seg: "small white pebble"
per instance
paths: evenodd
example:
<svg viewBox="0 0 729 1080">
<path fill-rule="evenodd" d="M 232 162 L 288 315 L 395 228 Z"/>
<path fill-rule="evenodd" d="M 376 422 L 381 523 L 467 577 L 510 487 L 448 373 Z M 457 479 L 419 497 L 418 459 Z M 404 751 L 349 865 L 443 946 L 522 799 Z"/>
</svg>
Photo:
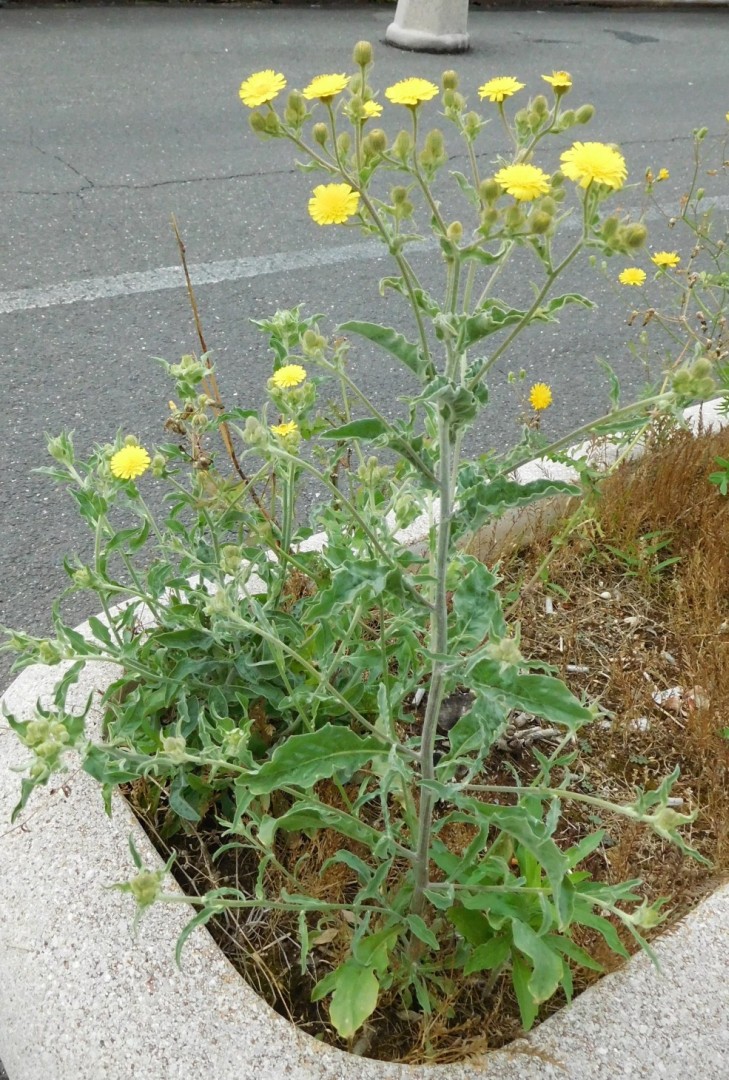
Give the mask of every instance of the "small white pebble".
<svg viewBox="0 0 729 1080">
<path fill-rule="evenodd" d="M 599 595 L 601 599 L 608 600 L 612 599 L 612 593 L 607 590 L 602 592 Z"/>
</svg>

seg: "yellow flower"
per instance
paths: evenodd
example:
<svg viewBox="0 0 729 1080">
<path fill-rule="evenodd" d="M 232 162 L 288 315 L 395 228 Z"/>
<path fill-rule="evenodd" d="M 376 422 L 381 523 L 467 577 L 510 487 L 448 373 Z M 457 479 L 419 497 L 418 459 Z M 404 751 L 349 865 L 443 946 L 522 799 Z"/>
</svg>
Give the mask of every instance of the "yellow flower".
<svg viewBox="0 0 729 1080">
<path fill-rule="evenodd" d="M 273 434 L 282 437 L 286 437 L 295 434 L 298 430 L 298 425 L 293 420 L 276 425 L 272 425 L 270 429 Z"/>
<path fill-rule="evenodd" d="M 534 383 L 530 389 L 529 397 L 529 401 L 532 407 L 536 411 L 540 411 L 549 407 L 552 403 L 552 394 L 550 386 L 544 383 Z"/>
<path fill-rule="evenodd" d="M 531 201 L 548 192 L 550 188 L 550 178 L 543 170 L 530 164 L 514 164 L 501 169 L 496 173 L 494 178 L 498 184 L 517 200 L 524 201 Z"/>
<path fill-rule="evenodd" d="M 526 85 L 519 82 L 513 77 L 508 76 L 506 77 L 495 77 L 483 84 L 478 90 L 479 95 L 481 99 L 487 98 L 493 103 L 500 103 L 514 94 Z"/>
<path fill-rule="evenodd" d="M 302 92 L 304 98 L 308 100 L 319 99 L 323 101 L 328 101 L 341 92 L 346 88 L 349 82 L 348 76 L 341 74 L 333 74 L 329 75 L 322 75 L 316 76 Z"/>
<path fill-rule="evenodd" d="M 555 91 L 555 93 L 562 94 L 566 93 L 572 86 L 572 77 L 568 72 L 561 70 L 559 71 L 553 71 L 551 76 L 543 75 L 542 79 L 551 85 Z"/>
<path fill-rule="evenodd" d="M 113 475 L 118 478 L 125 480 L 131 480 L 140 476 L 149 468 L 151 460 L 149 454 L 144 448 L 134 445 L 128 445 L 116 452 L 110 460 L 110 468 Z"/>
<path fill-rule="evenodd" d="M 239 94 L 242 101 L 246 106 L 254 108 L 273 100 L 286 85 L 286 80 L 284 76 L 270 69 L 254 73 L 241 83 Z"/>
<path fill-rule="evenodd" d="M 376 118 L 382 114 L 383 109 L 381 104 L 373 100 L 369 100 L 363 104 L 363 115 L 365 119 Z"/>
<path fill-rule="evenodd" d="M 642 286 L 646 278 L 646 272 L 640 268 L 635 267 L 631 267 L 623 270 L 618 277 L 618 281 L 622 284 L 630 286 Z"/>
<path fill-rule="evenodd" d="M 680 263 L 680 256 L 675 252 L 660 251 L 651 256 L 651 261 L 657 266 L 662 269 L 670 268 L 674 268 Z"/>
<path fill-rule="evenodd" d="M 309 214 L 317 224 L 324 225 L 345 223 L 350 217 L 357 213 L 359 196 L 347 183 L 335 184 L 318 185 L 314 190 L 308 205 Z"/>
<path fill-rule="evenodd" d="M 729 122 L 729 113 L 728 111 L 725 115 L 725 119 Z"/>
<path fill-rule="evenodd" d="M 658 181 L 664 181 L 669 179 L 670 175 L 669 170 L 665 168 L 661 168 L 658 173 L 656 179 Z"/>
<path fill-rule="evenodd" d="M 288 364 L 281 367 L 273 373 L 271 380 L 276 388 L 281 389 L 285 389 L 296 387 L 306 379 L 306 372 L 304 368 L 297 364 Z"/>
<path fill-rule="evenodd" d="M 620 152 L 613 147 L 606 144 L 595 142 L 575 142 L 571 148 L 561 154 L 562 171 L 570 179 L 578 183 L 583 188 L 587 188 L 590 183 L 599 183 L 616 190 L 622 188 L 627 175 L 625 160 Z"/>
<path fill-rule="evenodd" d="M 422 102 L 429 101 L 439 93 L 437 85 L 423 78 L 412 77 L 400 81 L 385 90 L 385 95 L 391 103 L 414 107 Z"/>
</svg>

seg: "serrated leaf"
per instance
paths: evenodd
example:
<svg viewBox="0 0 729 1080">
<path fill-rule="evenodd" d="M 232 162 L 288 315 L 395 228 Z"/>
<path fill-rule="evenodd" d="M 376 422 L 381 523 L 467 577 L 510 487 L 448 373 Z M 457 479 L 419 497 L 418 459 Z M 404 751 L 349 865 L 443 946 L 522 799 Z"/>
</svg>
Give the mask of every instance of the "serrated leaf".
<svg viewBox="0 0 729 1080">
<path fill-rule="evenodd" d="M 431 365 L 423 356 L 421 349 L 418 345 L 409 341 L 394 329 L 372 323 L 359 321 L 351 321 L 338 326 L 338 333 L 355 333 L 374 343 L 401 361 L 415 374 L 420 378 L 426 377 L 431 372 Z"/>
<path fill-rule="evenodd" d="M 374 755 L 383 752 L 383 744 L 372 736 L 362 737 L 346 727 L 327 724 L 317 731 L 293 736 L 275 750 L 270 760 L 263 765 L 256 774 L 246 779 L 246 786 L 251 793 L 258 795 L 267 794 L 283 786 L 310 788 L 320 780 L 330 778 L 341 771 L 349 775 L 368 764 Z"/>
<path fill-rule="evenodd" d="M 277 818 L 270 817 L 264 818 L 259 827 L 259 838 L 266 847 L 271 847 L 276 831 L 280 828 L 287 832 L 317 829 L 333 829 L 350 838 L 371 847 L 377 843 L 381 836 L 380 832 L 337 808 L 311 802 L 297 802 L 294 807 Z"/>
<path fill-rule="evenodd" d="M 472 557 L 462 556 L 462 575 L 453 592 L 453 609 L 455 617 L 452 635 L 453 648 L 465 649 L 472 648 L 479 644 L 488 636 L 504 637 L 506 630 L 506 624 L 502 612 L 500 596 L 496 588 L 498 579 L 485 564 Z"/>
</svg>

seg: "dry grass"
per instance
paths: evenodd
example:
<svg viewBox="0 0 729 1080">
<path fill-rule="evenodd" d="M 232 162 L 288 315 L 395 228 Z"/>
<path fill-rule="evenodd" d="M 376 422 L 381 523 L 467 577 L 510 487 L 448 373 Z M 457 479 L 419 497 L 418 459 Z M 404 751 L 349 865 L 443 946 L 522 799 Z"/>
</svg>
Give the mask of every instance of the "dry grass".
<svg viewBox="0 0 729 1080">
<path fill-rule="evenodd" d="M 608 830 L 605 842 L 586 864 L 596 878 L 610 882 L 641 877 L 646 898 L 670 897 L 668 927 L 729 873 L 729 743 L 721 734 L 729 715 L 729 503 L 707 479 L 717 456 L 729 457 L 729 432 L 695 440 L 681 431 L 664 434 L 641 464 L 625 466 L 603 484 L 591 516 L 552 550 L 547 538 L 501 560 L 506 596 L 512 600 L 548 556 L 548 577 L 517 599 L 513 616 L 521 622 L 523 653 L 552 664 L 574 691 L 599 700 L 608 717 L 583 732 L 575 765 L 580 790 L 621 802 L 633 799 L 635 786 L 653 787 L 678 765 L 682 774 L 672 794 L 699 812 L 687 838 L 714 866 L 708 869 L 617 814 L 599 820 L 582 804 L 568 804 L 556 839 L 566 846 L 600 825 Z M 457 978 L 430 1018 L 386 998 L 354 1051 L 390 1060 L 449 1062 L 477 1057 L 514 1039 L 520 1032 L 518 1008 L 505 978 L 486 991 L 485 980 Z M 212 934 L 256 990 L 278 1010 L 303 1028 L 339 1046 L 323 1007 L 308 1001 L 312 985 L 346 956 L 351 929 L 346 914 L 335 914 L 312 934 L 312 969 L 300 974 L 295 918 L 249 911 L 226 916 L 210 926 Z M 341 844 L 339 834 L 323 830 L 315 838 L 278 836 L 277 858 L 297 880 L 297 887 L 330 902 L 351 899 L 357 888 L 353 871 L 340 863 L 324 866 Z M 174 837 L 183 887 L 199 892 L 224 883 L 251 892 L 258 871 L 254 854 L 241 849 L 213 864 L 210 855 L 222 842 L 213 821 L 202 830 Z M 535 772 L 535 760 L 530 749 L 508 742 L 493 753 L 482 779 L 486 783 L 512 783 L 514 769 L 525 784 Z M 585 932 L 577 940 L 610 969 L 618 965 L 600 937 Z M 150 827 L 163 850 L 164 797 Z M 440 834 L 455 851 L 471 838 L 454 829 Z M 267 871 L 269 896 L 288 883 L 280 871 Z M 319 797 L 337 805 L 342 794 L 331 784 L 318 787 Z M 596 976 L 578 971 L 575 989 L 583 989 Z M 143 809 L 148 792 L 138 785 L 133 800 Z M 556 999 L 545 1008 L 542 1018 L 562 1004 Z M 678 687 L 674 694 L 662 701 L 660 693 Z"/>
</svg>

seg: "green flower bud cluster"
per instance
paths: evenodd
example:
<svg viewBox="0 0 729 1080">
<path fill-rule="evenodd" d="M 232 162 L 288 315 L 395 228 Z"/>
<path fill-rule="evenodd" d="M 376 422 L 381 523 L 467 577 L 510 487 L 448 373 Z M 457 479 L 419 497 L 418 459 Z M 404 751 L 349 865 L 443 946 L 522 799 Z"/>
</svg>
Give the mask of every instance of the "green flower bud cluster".
<svg viewBox="0 0 729 1080">
<path fill-rule="evenodd" d="M 238 758 L 247 747 L 248 743 L 248 734 L 239 728 L 235 728 L 225 734 L 223 745 L 224 751 L 228 757 Z"/>
<path fill-rule="evenodd" d="M 519 642 L 517 638 L 507 636 L 496 641 L 490 642 L 487 648 L 488 656 L 492 659 L 507 666 L 518 666 L 524 663 L 524 658 L 519 646 Z"/>
<path fill-rule="evenodd" d="M 707 357 L 700 357 L 691 366 L 678 369 L 672 377 L 672 390 L 681 397 L 706 399 L 713 393 L 716 387 L 716 383 L 712 375 L 713 365 Z"/>
<path fill-rule="evenodd" d="M 308 356 L 321 355 L 327 347 L 328 341 L 326 337 L 311 329 L 307 329 L 302 338 L 302 351 Z"/>
<path fill-rule="evenodd" d="M 124 888 L 131 893 L 141 909 L 145 909 L 153 905 L 162 893 L 162 881 L 165 871 L 141 871 Z"/>
<path fill-rule="evenodd" d="M 166 466 L 167 464 L 165 456 L 161 453 L 157 452 L 152 457 L 150 466 L 152 474 L 155 478 L 163 478 L 166 474 Z"/>
<path fill-rule="evenodd" d="M 234 614 L 234 609 L 229 597 L 226 589 L 219 588 L 208 597 L 203 609 L 206 615 L 212 619 L 218 617 L 228 617 Z"/>
<path fill-rule="evenodd" d="M 240 546 L 229 544 L 221 546 L 220 553 L 220 568 L 223 574 L 234 575 L 240 570 L 243 559 L 242 552 Z"/>
<path fill-rule="evenodd" d="M 615 215 L 610 215 L 603 223 L 599 234 L 605 253 L 609 255 L 618 252 L 625 255 L 640 249 L 647 239 L 648 231 L 643 223 L 636 222 L 622 224 Z"/>
<path fill-rule="evenodd" d="M 47 436 L 47 450 L 51 457 L 61 464 L 68 465 L 73 465 L 74 461 L 74 451 L 72 437 L 72 433 L 63 433 L 56 437 Z"/>
<path fill-rule="evenodd" d="M 182 764 L 188 759 L 186 739 L 181 736 L 163 736 L 161 740 L 161 751 L 175 764 Z"/>
<path fill-rule="evenodd" d="M 393 212 L 395 217 L 399 220 L 404 220 L 412 216 L 414 209 L 413 203 L 409 199 L 409 190 L 401 184 L 392 188 L 390 194 L 393 206 Z"/>
<path fill-rule="evenodd" d="M 260 137 L 265 138 L 274 138 L 282 135 L 282 128 L 278 117 L 274 112 L 269 110 L 265 111 L 258 110 L 251 113 L 249 119 L 250 126 L 254 133 Z"/>
<path fill-rule="evenodd" d="M 305 99 L 298 91 L 294 90 L 289 95 L 284 112 L 284 119 L 287 125 L 297 130 L 301 128 L 308 115 Z M 274 113 L 269 114 L 275 117 Z M 275 131 L 278 132 L 278 125 Z"/>
<path fill-rule="evenodd" d="M 253 416 L 246 417 L 244 429 L 242 435 L 243 441 L 247 444 L 261 449 L 267 446 L 269 439 L 267 430 L 257 417 Z"/>
<path fill-rule="evenodd" d="M 413 140 L 409 132 L 401 130 L 396 137 L 392 145 L 392 152 L 395 158 L 404 164 L 407 164 L 412 154 L 414 145 Z"/>
<path fill-rule="evenodd" d="M 432 178 L 440 167 L 447 162 L 443 133 L 438 129 L 432 129 L 425 137 L 423 148 L 418 156 L 419 163 L 425 172 L 428 178 Z"/>
<path fill-rule="evenodd" d="M 376 128 L 369 132 L 362 143 L 363 156 L 366 163 L 370 162 L 375 158 L 387 151 L 388 141 L 386 133 L 381 128 Z"/>
<path fill-rule="evenodd" d="M 372 456 L 358 468 L 357 475 L 359 480 L 368 487 L 372 489 L 380 486 L 390 476 L 390 469 L 385 466 L 380 466 L 376 457 Z"/>
<path fill-rule="evenodd" d="M 71 746 L 71 736 L 64 724 L 42 716 L 28 723 L 21 738 L 23 742 L 36 755 L 30 770 L 31 779 L 40 780 L 45 779 L 60 767 L 63 752 Z"/>
<path fill-rule="evenodd" d="M 408 492 L 402 492 L 395 501 L 393 508 L 397 528 L 401 529 L 406 527 L 416 520 L 420 512 L 420 507 L 413 495 Z"/>
<path fill-rule="evenodd" d="M 182 355 L 180 364 L 165 364 L 168 374 L 176 381 L 178 394 L 183 398 L 189 398 L 197 395 L 199 383 L 206 377 L 210 369 L 200 360 L 193 355 Z"/>
</svg>

